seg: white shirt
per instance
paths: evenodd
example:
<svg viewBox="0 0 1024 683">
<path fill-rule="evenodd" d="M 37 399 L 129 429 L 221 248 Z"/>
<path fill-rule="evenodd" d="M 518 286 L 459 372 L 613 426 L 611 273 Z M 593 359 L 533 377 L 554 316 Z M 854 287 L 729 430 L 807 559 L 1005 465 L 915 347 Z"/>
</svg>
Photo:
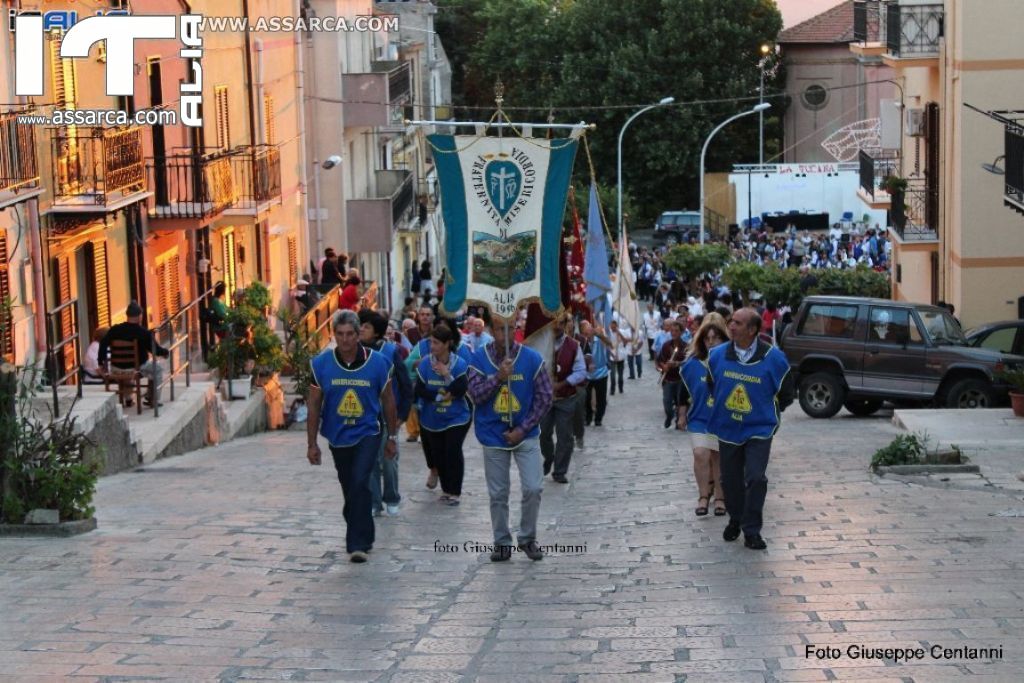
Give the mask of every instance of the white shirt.
<svg viewBox="0 0 1024 683">
<path fill-rule="evenodd" d="M 741 349 L 736 342 L 733 343 L 738 359 L 742 363 L 747 363 L 752 358 L 757 347 L 757 340 L 755 339 L 747 349 Z"/>
<path fill-rule="evenodd" d="M 656 309 L 652 312 L 645 312 L 643 315 L 643 323 L 646 330 L 646 335 L 647 339 L 653 340 L 662 326 L 662 318 L 660 312 Z"/>
<path fill-rule="evenodd" d="M 616 361 L 625 361 L 629 354 L 630 342 L 632 339 L 632 333 L 628 327 L 620 326 L 617 332 L 611 332 L 609 336 L 612 346 L 610 353 L 610 359 Z"/>
</svg>

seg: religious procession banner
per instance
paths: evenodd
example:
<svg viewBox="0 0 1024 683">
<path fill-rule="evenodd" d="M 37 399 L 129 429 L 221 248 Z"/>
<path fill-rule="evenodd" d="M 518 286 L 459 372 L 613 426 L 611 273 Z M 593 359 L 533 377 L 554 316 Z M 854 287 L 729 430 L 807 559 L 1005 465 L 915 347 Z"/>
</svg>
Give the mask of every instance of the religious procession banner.
<svg viewBox="0 0 1024 683">
<path fill-rule="evenodd" d="M 576 136 L 563 139 L 547 139 L 438 135 L 427 136 L 432 146 L 440 185 L 442 212 L 446 233 L 446 255 L 448 275 L 441 309 L 451 315 L 467 304 L 488 306 L 492 313 L 505 319 L 513 317 L 519 304 L 537 301 L 549 316 L 561 312 L 559 257 L 562 246 L 562 222 L 577 145 Z"/>
</svg>

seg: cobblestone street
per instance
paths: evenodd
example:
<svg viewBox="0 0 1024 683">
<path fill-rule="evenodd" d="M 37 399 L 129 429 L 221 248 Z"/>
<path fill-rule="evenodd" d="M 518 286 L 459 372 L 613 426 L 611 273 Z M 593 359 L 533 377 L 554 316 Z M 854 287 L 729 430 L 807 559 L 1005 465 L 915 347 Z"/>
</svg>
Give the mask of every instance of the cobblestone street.
<svg viewBox="0 0 1024 683">
<path fill-rule="evenodd" d="M 420 445 L 401 442 L 402 505 L 400 517 L 378 519 L 376 544 L 368 565 L 351 565 L 344 551 L 340 490 L 332 467 L 306 464 L 303 432 L 279 432 L 181 456 L 101 480 L 96 502 L 99 530 L 73 539 L 0 539 L 0 680 L 248 679 L 442 681 L 800 681 L 839 680 L 936 681 L 968 679 L 1019 681 L 1024 667 L 1024 529 L 1024 502 L 1007 492 L 942 490 L 873 479 L 867 470 L 870 454 L 897 434 L 887 410 L 875 417 L 811 421 L 795 406 L 786 413 L 769 469 L 764 553 L 721 541 L 724 518 L 693 516 L 696 497 L 687 437 L 661 428 L 660 395 L 650 372 L 611 400 L 604 427 L 588 429 L 585 449 L 575 453 L 567 486 L 545 480 L 539 541 L 586 548 L 577 554 L 553 553 L 537 564 L 517 553 L 509 563 L 495 564 L 465 545 L 492 541 L 479 447 L 469 436 L 465 493 L 460 508 L 443 507 L 426 487 Z M 925 648 L 922 661 L 853 659 L 846 648 Z M 1002 659 L 932 659 L 930 647 L 1002 647 Z M 828 659 L 804 655 L 810 645 L 837 649 Z"/>
</svg>

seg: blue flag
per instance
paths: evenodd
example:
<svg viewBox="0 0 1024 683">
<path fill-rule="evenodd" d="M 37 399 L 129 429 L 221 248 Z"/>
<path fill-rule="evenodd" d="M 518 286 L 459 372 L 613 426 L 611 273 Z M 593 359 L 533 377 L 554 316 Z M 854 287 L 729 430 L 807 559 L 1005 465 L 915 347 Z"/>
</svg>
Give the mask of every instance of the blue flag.
<svg viewBox="0 0 1024 683">
<path fill-rule="evenodd" d="M 587 224 L 588 228 L 584 269 L 584 277 L 586 284 L 586 300 L 596 313 L 607 310 L 607 294 L 611 289 L 611 283 L 609 275 L 608 258 L 603 225 L 599 208 L 596 184 L 592 183 L 590 189 L 588 216 Z"/>
</svg>

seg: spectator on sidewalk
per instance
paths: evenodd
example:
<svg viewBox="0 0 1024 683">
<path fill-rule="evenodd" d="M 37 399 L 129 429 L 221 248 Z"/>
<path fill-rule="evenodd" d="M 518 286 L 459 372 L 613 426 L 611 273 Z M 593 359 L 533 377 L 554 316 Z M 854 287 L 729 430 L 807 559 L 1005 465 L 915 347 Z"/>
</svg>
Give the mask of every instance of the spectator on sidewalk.
<svg viewBox="0 0 1024 683">
<path fill-rule="evenodd" d="M 124 370 L 131 369 L 133 365 L 117 364 L 111 363 L 109 353 L 111 345 L 116 341 L 136 342 L 140 364 L 139 371 L 150 379 L 148 392 L 144 402 L 151 407 L 154 401 L 159 402 L 159 392 L 154 390 L 162 383 L 163 371 L 153 354 L 165 358 L 169 357 L 169 351 L 155 342 L 153 333 L 141 324 L 143 313 L 141 306 L 135 301 L 131 301 L 126 310 L 126 322 L 114 325 L 100 341 L 98 349 L 98 359 L 105 372 L 109 372 L 109 366 Z"/>
</svg>

